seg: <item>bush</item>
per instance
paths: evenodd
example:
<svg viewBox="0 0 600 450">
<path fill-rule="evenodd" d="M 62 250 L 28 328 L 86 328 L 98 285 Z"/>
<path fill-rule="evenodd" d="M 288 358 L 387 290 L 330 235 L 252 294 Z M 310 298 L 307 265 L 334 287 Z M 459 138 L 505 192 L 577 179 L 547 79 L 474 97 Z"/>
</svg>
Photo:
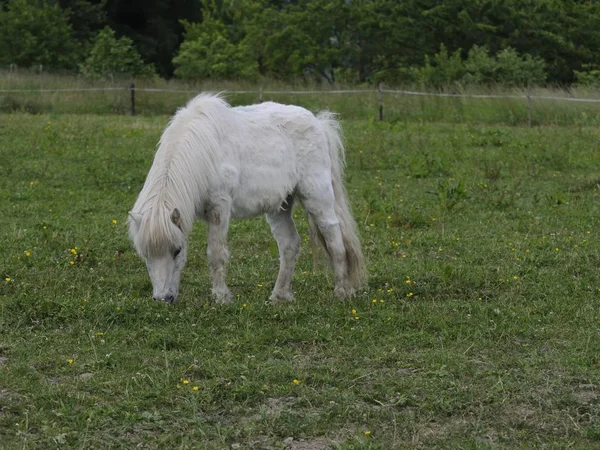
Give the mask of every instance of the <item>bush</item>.
<svg viewBox="0 0 600 450">
<path fill-rule="evenodd" d="M 96 35 L 93 41 L 90 53 L 83 64 L 80 67 L 80 71 L 84 76 L 92 78 L 123 78 L 127 77 L 144 78 L 152 78 L 156 76 L 154 66 L 144 63 L 140 55 L 134 46 L 132 40 L 125 36 L 119 39 L 115 38 L 115 32 L 107 26 Z"/>
<path fill-rule="evenodd" d="M 574 72 L 577 86 L 600 88 L 600 66 L 589 64 L 584 64 L 581 68 L 585 70 L 579 71 L 575 70 Z"/>
<path fill-rule="evenodd" d="M 415 69 L 415 76 L 416 80 L 428 86 L 439 88 L 445 87 L 462 79 L 465 74 L 465 68 L 460 53 L 459 49 L 450 55 L 444 44 L 441 44 L 439 52 L 432 59 L 428 56 L 425 57 L 425 64 L 423 68 Z"/>
<path fill-rule="evenodd" d="M 497 82 L 498 70 L 498 65 L 496 59 L 489 55 L 489 51 L 486 47 L 482 47 L 475 45 L 470 49 L 465 65 L 466 73 L 464 77 L 465 84 L 492 84 Z"/>
<path fill-rule="evenodd" d="M 541 58 L 532 56 L 527 54 L 522 56 L 515 50 L 509 47 L 501 51 L 495 56 L 490 56 L 488 48 L 475 46 L 469 51 L 466 61 L 461 59 L 461 51 L 457 50 L 451 55 L 442 43 L 438 53 L 432 59 L 426 56 L 424 68 L 414 69 L 415 79 L 428 86 L 438 88 L 446 87 L 454 83 L 471 84 L 499 84 L 509 87 L 524 87 L 542 84 L 546 80 L 545 63 Z"/>
<path fill-rule="evenodd" d="M 545 73 L 546 65 L 543 59 L 527 54 L 520 56 L 515 49 L 508 47 L 498 53 L 496 57 L 497 63 L 497 76 L 495 81 L 506 86 L 517 87 L 533 86 L 543 84 L 547 78 Z"/>
<path fill-rule="evenodd" d="M 225 24 L 207 17 L 202 23 L 193 23 L 183 22 L 185 29 L 185 37 L 178 54 L 173 61 L 176 67 L 175 75 L 184 79 L 205 79 L 209 78 L 226 79 L 256 79 L 258 75 L 258 65 L 252 54 L 251 49 L 244 40 L 236 44 L 229 38 Z"/>
</svg>

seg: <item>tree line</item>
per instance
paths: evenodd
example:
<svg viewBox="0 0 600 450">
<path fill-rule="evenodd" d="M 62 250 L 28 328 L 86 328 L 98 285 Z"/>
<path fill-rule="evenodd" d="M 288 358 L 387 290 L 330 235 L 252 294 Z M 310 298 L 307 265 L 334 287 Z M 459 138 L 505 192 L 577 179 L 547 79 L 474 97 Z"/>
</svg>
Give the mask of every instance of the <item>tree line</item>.
<svg viewBox="0 0 600 450">
<path fill-rule="evenodd" d="M 264 77 L 281 80 L 303 79 L 333 83 L 418 82 L 435 87 L 455 83 L 497 83 L 520 86 L 545 84 L 566 85 L 575 83 L 600 85 L 600 2 L 591 0 L 204 0 L 0 0 L 0 65 L 75 71 L 85 76 L 110 77 L 175 77 L 192 80 L 212 78 L 256 80 Z"/>
</svg>

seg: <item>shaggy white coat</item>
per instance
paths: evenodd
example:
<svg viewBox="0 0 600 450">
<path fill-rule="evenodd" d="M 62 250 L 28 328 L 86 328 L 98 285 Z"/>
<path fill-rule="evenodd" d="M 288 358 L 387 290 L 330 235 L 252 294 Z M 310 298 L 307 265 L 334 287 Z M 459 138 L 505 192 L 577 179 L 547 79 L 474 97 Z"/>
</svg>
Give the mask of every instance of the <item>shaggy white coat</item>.
<svg viewBox="0 0 600 450">
<path fill-rule="evenodd" d="M 335 294 L 340 297 L 351 295 L 365 277 L 364 260 L 343 184 L 343 168 L 344 152 L 339 125 L 332 113 L 324 112 L 316 116 L 303 108 L 269 102 L 250 106 L 232 108 L 217 94 L 200 94 L 176 113 L 162 135 L 153 163 L 143 187 L 130 213 L 129 228 L 130 237 L 140 256 L 145 260 L 152 283 L 154 298 L 170 302 L 177 300 L 180 275 L 186 259 L 188 235 L 197 216 L 208 223 L 207 253 L 212 277 L 212 292 L 218 302 L 230 302 L 232 296 L 225 282 L 226 264 L 229 256 L 226 241 L 229 219 L 243 219 L 265 214 L 280 250 L 280 270 L 271 300 L 292 300 L 291 281 L 300 246 L 300 240 L 292 219 L 292 207 L 296 199 L 301 202 L 308 214 L 313 237 L 317 237 L 326 249 L 335 272 Z"/>
</svg>

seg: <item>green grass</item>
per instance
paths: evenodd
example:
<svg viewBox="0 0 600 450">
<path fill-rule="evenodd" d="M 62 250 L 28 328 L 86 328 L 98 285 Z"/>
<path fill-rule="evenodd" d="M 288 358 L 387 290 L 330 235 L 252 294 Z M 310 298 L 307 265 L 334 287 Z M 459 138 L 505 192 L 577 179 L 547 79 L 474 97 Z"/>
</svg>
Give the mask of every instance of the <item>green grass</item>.
<svg viewBox="0 0 600 450">
<path fill-rule="evenodd" d="M 347 120 L 376 120 L 379 116 L 379 102 L 377 88 L 372 85 L 342 85 L 312 84 L 304 82 L 286 83 L 269 80 L 254 83 L 211 81 L 192 83 L 179 80 L 136 80 L 136 114 L 143 116 L 169 115 L 201 91 L 228 92 L 227 98 L 233 105 L 254 103 L 260 99 L 259 90 L 263 91 L 263 100 L 300 105 L 314 110 L 327 108 L 340 114 Z M 0 71 L 0 113 L 61 114 L 131 114 L 130 87 L 130 80 L 90 80 L 76 76 Z M 454 94 L 462 94 L 467 97 L 441 97 L 419 96 L 386 92 L 383 99 L 385 121 L 389 122 L 458 123 L 521 126 L 529 124 L 528 102 L 523 98 L 512 98 L 524 95 L 524 91 L 515 89 L 453 86 L 449 89 Z M 590 102 L 568 102 L 564 98 L 600 99 L 600 91 L 592 89 L 580 87 L 566 90 L 547 88 L 531 89 L 531 96 L 557 97 L 557 100 L 535 99 L 531 100 L 531 121 L 533 125 L 599 126 L 600 122 L 599 104 Z M 422 86 L 385 86 L 386 89 L 407 89 L 413 91 L 428 91 Z M 330 93 L 331 89 L 370 91 L 338 94 Z M 471 94 L 504 96 L 507 98 L 471 98 Z M 313 93 L 287 93 L 291 91 L 313 91 Z M 113 89 L 102 91 L 88 89 Z"/>
<path fill-rule="evenodd" d="M 228 279 L 237 299 L 231 307 L 212 304 L 205 253 L 205 227 L 199 223 L 194 230 L 178 303 L 174 308 L 152 301 L 147 273 L 128 243 L 125 220 L 148 170 L 157 141 L 168 117 L 1 114 L 0 120 L 0 448 L 249 448 L 283 447 L 293 436 L 295 448 L 383 449 L 396 448 L 600 448 L 600 244 L 597 237 L 600 193 L 599 129 L 583 125 L 526 127 L 421 121 L 416 117 L 387 123 L 354 119 L 344 120 L 348 150 L 347 183 L 368 260 L 370 284 L 351 301 L 334 300 L 331 274 L 322 267 L 314 272 L 306 241 L 295 277 L 296 303 L 271 306 L 267 300 L 278 270 L 276 247 L 263 220 L 234 222 L 230 232 L 231 260 Z M 302 211 L 296 210 L 302 236 L 307 235 Z"/>
</svg>

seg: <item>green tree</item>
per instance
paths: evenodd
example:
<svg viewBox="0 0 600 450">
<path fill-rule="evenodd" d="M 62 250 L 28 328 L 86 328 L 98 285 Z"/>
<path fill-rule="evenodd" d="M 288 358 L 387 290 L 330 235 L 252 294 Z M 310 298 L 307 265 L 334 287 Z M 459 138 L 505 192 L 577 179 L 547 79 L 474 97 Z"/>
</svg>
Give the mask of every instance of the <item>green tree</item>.
<svg viewBox="0 0 600 450">
<path fill-rule="evenodd" d="M 99 32 L 93 41 L 89 55 L 80 67 L 81 73 L 85 76 L 95 78 L 119 78 L 130 77 L 145 78 L 156 76 L 154 66 L 144 63 L 134 46 L 132 41 L 129 37 L 116 38 L 114 30 L 106 27 Z"/>
<path fill-rule="evenodd" d="M 220 21 L 207 16 L 202 23 L 194 23 L 184 22 L 185 37 L 178 54 L 173 61 L 176 68 L 175 75 L 184 79 L 206 79 L 210 78 L 225 79 L 255 79 L 258 75 L 258 65 L 246 41 L 233 42 L 226 26 Z"/>
<path fill-rule="evenodd" d="M 169 77 L 173 75 L 174 66 L 172 61 L 184 37 L 184 28 L 181 21 L 198 22 L 202 21 L 206 8 L 200 0 L 107 0 L 106 10 L 108 15 L 107 24 L 116 31 L 117 36 L 128 36 L 134 43 L 144 61 L 154 64 L 159 74 L 163 77 Z"/>
<path fill-rule="evenodd" d="M 45 0 L 8 0 L 5 4 L 5 9 L 0 9 L 0 64 L 15 64 L 23 67 L 42 66 L 47 69 L 71 69 L 75 67 L 80 54 L 80 47 L 74 39 L 67 15 L 58 5 Z"/>
<path fill-rule="evenodd" d="M 73 35 L 76 41 L 84 45 L 89 44 L 95 35 L 106 25 L 107 21 L 106 4 L 107 0 L 99 0 L 95 1 L 85 0 L 58 0 L 59 5 L 64 11 L 68 13 L 70 23 L 72 27 Z"/>
</svg>

